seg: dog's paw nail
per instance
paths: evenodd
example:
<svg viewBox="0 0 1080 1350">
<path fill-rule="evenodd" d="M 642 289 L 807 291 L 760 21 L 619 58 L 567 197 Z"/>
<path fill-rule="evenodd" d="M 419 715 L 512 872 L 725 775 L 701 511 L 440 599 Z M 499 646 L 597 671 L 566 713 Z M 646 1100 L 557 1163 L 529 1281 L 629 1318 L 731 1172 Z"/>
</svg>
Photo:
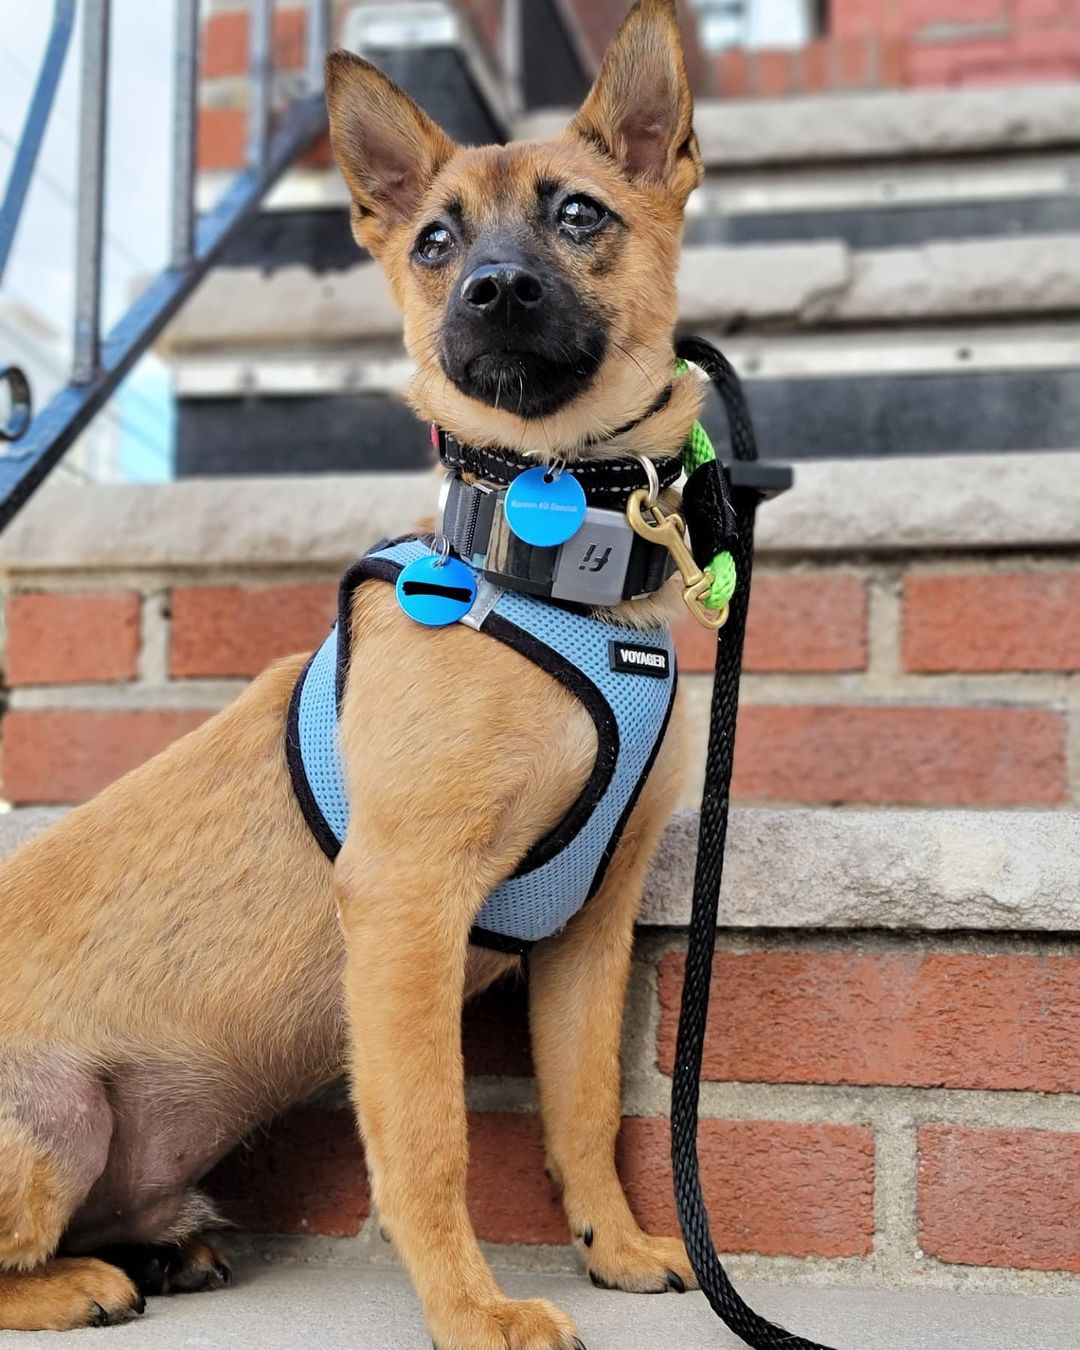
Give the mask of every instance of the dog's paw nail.
<svg viewBox="0 0 1080 1350">
<path fill-rule="evenodd" d="M 145 1312 L 146 1306 L 146 1300 L 144 1296 L 141 1292 L 137 1292 L 135 1300 L 132 1306 L 135 1313 L 140 1316 Z"/>
<path fill-rule="evenodd" d="M 109 1324 L 109 1315 L 104 1307 L 95 1301 L 91 1305 L 91 1313 L 89 1325 L 100 1327 L 105 1326 Z"/>
<path fill-rule="evenodd" d="M 594 1230 L 590 1224 L 584 1230 L 582 1237 L 583 1244 L 587 1248 L 591 1248 L 594 1242 Z"/>
<path fill-rule="evenodd" d="M 213 1267 L 213 1271 L 216 1278 L 219 1279 L 223 1286 L 227 1286 L 232 1283 L 233 1275 L 230 1267 L 220 1263 L 215 1263 Z"/>
<path fill-rule="evenodd" d="M 389 1230 L 385 1225 L 381 1225 L 379 1231 L 382 1242 L 389 1244 L 391 1242 L 391 1238 Z"/>
<path fill-rule="evenodd" d="M 672 1291 L 681 1294 L 686 1293 L 686 1286 L 682 1278 L 676 1272 L 669 1270 L 667 1274 L 667 1288 Z"/>
<path fill-rule="evenodd" d="M 612 1291 L 615 1287 L 609 1284 L 594 1272 L 590 1272 L 590 1279 L 593 1285 L 598 1289 L 606 1291 Z"/>
<path fill-rule="evenodd" d="M 579 1339 L 575 1338 L 574 1345 L 574 1350 L 586 1350 L 584 1343 Z"/>
</svg>

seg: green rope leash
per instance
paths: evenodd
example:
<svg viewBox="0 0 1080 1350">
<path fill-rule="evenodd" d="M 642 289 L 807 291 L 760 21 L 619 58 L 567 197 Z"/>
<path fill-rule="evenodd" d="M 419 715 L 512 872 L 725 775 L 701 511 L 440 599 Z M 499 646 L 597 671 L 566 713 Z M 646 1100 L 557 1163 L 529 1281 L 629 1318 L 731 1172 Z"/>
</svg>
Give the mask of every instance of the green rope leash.
<svg viewBox="0 0 1080 1350">
<path fill-rule="evenodd" d="M 705 597 L 706 607 L 719 612 L 730 603 L 737 585 L 737 571 L 731 552 L 725 551 L 715 555 L 707 570 L 713 575 L 713 582 Z M 688 476 L 704 463 L 715 461 L 716 454 L 710 438 L 702 424 L 696 420 L 690 431 L 682 453 L 684 471 Z M 681 359 L 676 362 L 675 370 L 676 376 L 685 375 L 689 369 L 688 363 Z"/>
</svg>

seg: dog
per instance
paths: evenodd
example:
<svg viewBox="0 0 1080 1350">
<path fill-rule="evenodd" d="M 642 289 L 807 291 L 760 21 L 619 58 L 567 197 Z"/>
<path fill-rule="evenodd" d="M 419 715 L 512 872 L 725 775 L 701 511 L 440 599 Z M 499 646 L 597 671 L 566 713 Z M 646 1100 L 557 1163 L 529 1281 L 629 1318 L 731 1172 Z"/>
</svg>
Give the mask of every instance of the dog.
<svg viewBox="0 0 1080 1350">
<path fill-rule="evenodd" d="M 471 927 L 486 898 L 565 817 L 588 781 L 598 752 L 597 728 L 569 689 L 515 651 L 459 625 L 426 629 L 401 613 L 392 588 L 375 579 L 356 588 L 346 622 L 351 661 L 339 719 L 340 756 L 354 808 L 347 836 L 331 864 L 298 811 L 283 751 L 284 726 L 304 655 L 274 664 L 227 709 L 24 846 L 0 870 L 0 1329 L 62 1329 L 121 1322 L 143 1311 L 145 1294 L 216 1287 L 229 1279 L 228 1262 L 204 1236 L 221 1222 L 197 1183 L 250 1130 L 347 1072 L 380 1217 L 413 1282 L 437 1350 L 572 1350 L 582 1344 L 572 1320 L 549 1302 L 508 1300 L 481 1253 L 466 1210 L 467 1133 L 460 1023 L 464 1001 L 522 966 L 516 955 L 470 946 Z M 582 108 L 562 135 L 547 141 L 462 149 L 372 64 L 340 51 L 327 59 L 327 93 L 333 148 L 350 192 L 353 233 L 388 275 L 417 371 L 408 396 L 418 415 L 475 447 L 510 447 L 539 464 L 678 453 L 701 407 L 700 382 L 672 378 L 677 269 L 686 201 L 703 176 L 673 0 L 640 0 L 625 21 Z M 528 962 L 531 1030 L 547 1154 L 584 1267 L 600 1286 L 645 1293 L 695 1286 L 683 1243 L 642 1232 L 615 1172 L 621 1028 L 635 923 L 648 863 L 679 793 L 684 756 L 681 717 L 676 709 L 599 890 L 563 931 L 534 947 Z M 614 606 L 605 618 L 634 628 L 664 622 L 680 602 L 671 588 Z"/>
</svg>

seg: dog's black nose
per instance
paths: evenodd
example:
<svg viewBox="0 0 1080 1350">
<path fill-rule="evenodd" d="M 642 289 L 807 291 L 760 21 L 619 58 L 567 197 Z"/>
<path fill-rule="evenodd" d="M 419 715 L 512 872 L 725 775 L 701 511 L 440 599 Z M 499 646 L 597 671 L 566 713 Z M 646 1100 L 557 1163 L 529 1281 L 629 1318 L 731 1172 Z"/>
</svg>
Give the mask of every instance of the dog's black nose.
<svg viewBox="0 0 1080 1350">
<path fill-rule="evenodd" d="M 544 285 L 538 277 L 524 268 L 511 263 L 495 263 L 479 266 L 466 277 L 461 286 L 461 296 L 466 305 L 477 312 L 487 314 L 504 305 L 510 310 L 516 307 L 532 309 L 540 303 L 544 294 Z"/>
</svg>

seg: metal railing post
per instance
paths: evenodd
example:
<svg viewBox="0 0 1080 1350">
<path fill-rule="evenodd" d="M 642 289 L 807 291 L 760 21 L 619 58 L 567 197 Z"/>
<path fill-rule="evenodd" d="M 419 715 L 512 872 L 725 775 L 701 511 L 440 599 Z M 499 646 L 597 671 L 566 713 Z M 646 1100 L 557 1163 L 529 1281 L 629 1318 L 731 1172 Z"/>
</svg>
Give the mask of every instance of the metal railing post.
<svg viewBox="0 0 1080 1350">
<path fill-rule="evenodd" d="M 248 140 L 248 164 L 260 169 L 266 165 L 270 140 L 273 93 L 273 0 L 253 0 L 250 15 L 250 74 Z"/>
<path fill-rule="evenodd" d="M 106 133 L 109 74 L 109 33 L 111 0 L 85 0 L 80 121 L 77 242 L 73 380 L 75 384 L 88 384 L 99 369 L 101 341 L 102 246 L 104 217 Z"/>
<path fill-rule="evenodd" d="M 324 87 L 324 62 L 330 48 L 332 23 L 332 0 L 309 0 L 308 8 L 307 51 L 307 81 L 309 93 L 319 93 Z"/>
<path fill-rule="evenodd" d="M 0 279 L 2 279 L 13 244 L 16 231 L 59 84 L 75 19 L 75 0 L 56 0 L 51 28 L 45 54 L 12 165 L 3 202 L 0 206 Z"/>
<path fill-rule="evenodd" d="M 193 254 L 195 217 L 194 186 L 196 159 L 197 104 L 198 96 L 199 0 L 176 0 L 176 45 L 173 132 L 172 228 L 171 259 L 173 267 L 182 267 L 191 261 Z"/>
</svg>

